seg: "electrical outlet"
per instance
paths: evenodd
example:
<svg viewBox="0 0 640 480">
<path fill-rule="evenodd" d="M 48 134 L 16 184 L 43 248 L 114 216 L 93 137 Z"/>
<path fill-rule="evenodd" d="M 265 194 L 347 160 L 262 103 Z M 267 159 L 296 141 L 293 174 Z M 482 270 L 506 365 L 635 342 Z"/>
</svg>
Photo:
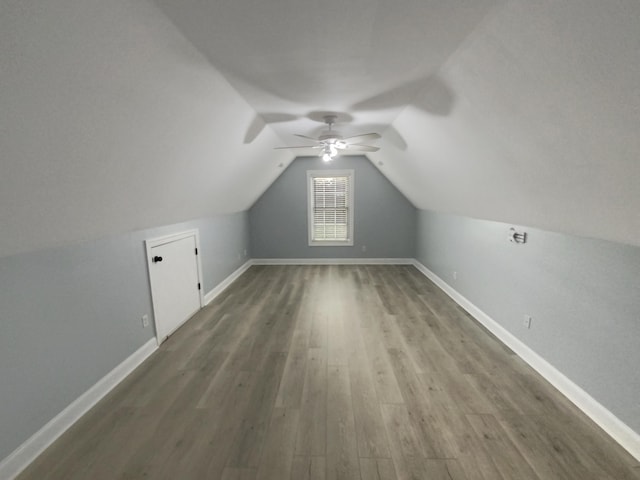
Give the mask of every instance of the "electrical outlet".
<svg viewBox="0 0 640 480">
<path fill-rule="evenodd" d="M 362 252 L 366 252 L 367 251 L 367 247 L 366 245 L 362 245 L 361 250 Z"/>
<path fill-rule="evenodd" d="M 528 329 L 531 329 L 532 323 L 532 317 L 528 315 L 524 315 L 523 320 L 523 326 Z"/>
<path fill-rule="evenodd" d="M 144 328 L 148 327 L 149 325 L 149 319 L 147 314 L 144 314 L 142 317 L 142 324 Z"/>
<path fill-rule="evenodd" d="M 457 280 L 457 271 L 453 271 L 452 277 L 453 275 L 453 280 Z"/>
<path fill-rule="evenodd" d="M 247 255 L 247 249 L 244 249 L 243 254 L 245 258 Z"/>
</svg>

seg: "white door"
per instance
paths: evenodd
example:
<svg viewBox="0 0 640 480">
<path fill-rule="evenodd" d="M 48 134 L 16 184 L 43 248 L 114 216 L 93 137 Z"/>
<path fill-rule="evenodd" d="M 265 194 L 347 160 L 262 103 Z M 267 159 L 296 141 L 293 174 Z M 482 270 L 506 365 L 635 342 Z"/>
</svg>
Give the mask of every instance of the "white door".
<svg viewBox="0 0 640 480">
<path fill-rule="evenodd" d="M 191 231 L 180 234 L 147 241 L 148 262 L 157 338 L 159 344 L 165 339 L 201 308 L 200 270 L 199 265 L 197 231 Z"/>
</svg>

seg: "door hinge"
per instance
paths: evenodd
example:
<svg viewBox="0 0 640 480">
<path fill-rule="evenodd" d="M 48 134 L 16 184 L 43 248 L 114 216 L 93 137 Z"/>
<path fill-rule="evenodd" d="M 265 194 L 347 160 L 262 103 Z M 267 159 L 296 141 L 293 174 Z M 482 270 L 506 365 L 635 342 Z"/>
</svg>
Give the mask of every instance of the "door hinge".
<svg viewBox="0 0 640 480">
<path fill-rule="evenodd" d="M 198 255 L 198 248 L 195 248 L 195 255 Z"/>
<path fill-rule="evenodd" d="M 198 290 L 201 290 L 201 285 L 199 282 L 198 284 L 197 287 L 198 285 Z"/>
</svg>

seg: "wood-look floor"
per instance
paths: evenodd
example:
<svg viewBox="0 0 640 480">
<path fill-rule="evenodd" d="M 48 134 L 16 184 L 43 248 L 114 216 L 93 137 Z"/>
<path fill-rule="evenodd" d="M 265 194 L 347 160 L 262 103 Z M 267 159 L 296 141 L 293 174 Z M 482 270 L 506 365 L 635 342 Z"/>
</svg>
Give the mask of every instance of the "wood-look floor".
<svg viewBox="0 0 640 480">
<path fill-rule="evenodd" d="M 318 480 L 322 479 L 403 480 L 640 479 L 639 464 L 511 352 L 462 311 L 412 266 L 254 266 L 213 302 L 167 340 L 158 351 L 46 451 L 18 478 L 22 479 L 127 479 Z"/>
</svg>

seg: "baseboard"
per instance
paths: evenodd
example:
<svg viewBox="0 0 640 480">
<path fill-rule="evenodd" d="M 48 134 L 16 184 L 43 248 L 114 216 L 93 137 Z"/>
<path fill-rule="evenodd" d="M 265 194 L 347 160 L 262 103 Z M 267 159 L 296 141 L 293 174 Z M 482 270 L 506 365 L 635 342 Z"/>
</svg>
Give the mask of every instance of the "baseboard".
<svg viewBox="0 0 640 480">
<path fill-rule="evenodd" d="M 240 267 L 232 273 L 204 296 L 204 302 L 206 306 L 210 303 L 223 291 L 234 281 L 246 271 L 250 266 L 254 264 L 253 260 L 249 260 Z"/>
<path fill-rule="evenodd" d="M 414 259 L 406 258 L 265 258 L 261 259 L 253 259 L 252 263 L 256 265 L 403 265 L 414 264 Z"/>
<path fill-rule="evenodd" d="M 14 478 L 31 463 L 49 446 L 77 421 L 158 348 L 156 339 L 152 338 L 83 394 L 74 401 L 0 463 L 0 479 L 10 480 Z"/>
<path fill-rule="evenodd" d="M 414 266 L 448 295 L 465 310 L 483 325 L 501 341 L 519 356 L 589 417 L 635 458 L 640 461 L 640 435 L 628 426 L 581 388 L 485 313 L 421 263 L 415 260 Z"/>
</svg>

